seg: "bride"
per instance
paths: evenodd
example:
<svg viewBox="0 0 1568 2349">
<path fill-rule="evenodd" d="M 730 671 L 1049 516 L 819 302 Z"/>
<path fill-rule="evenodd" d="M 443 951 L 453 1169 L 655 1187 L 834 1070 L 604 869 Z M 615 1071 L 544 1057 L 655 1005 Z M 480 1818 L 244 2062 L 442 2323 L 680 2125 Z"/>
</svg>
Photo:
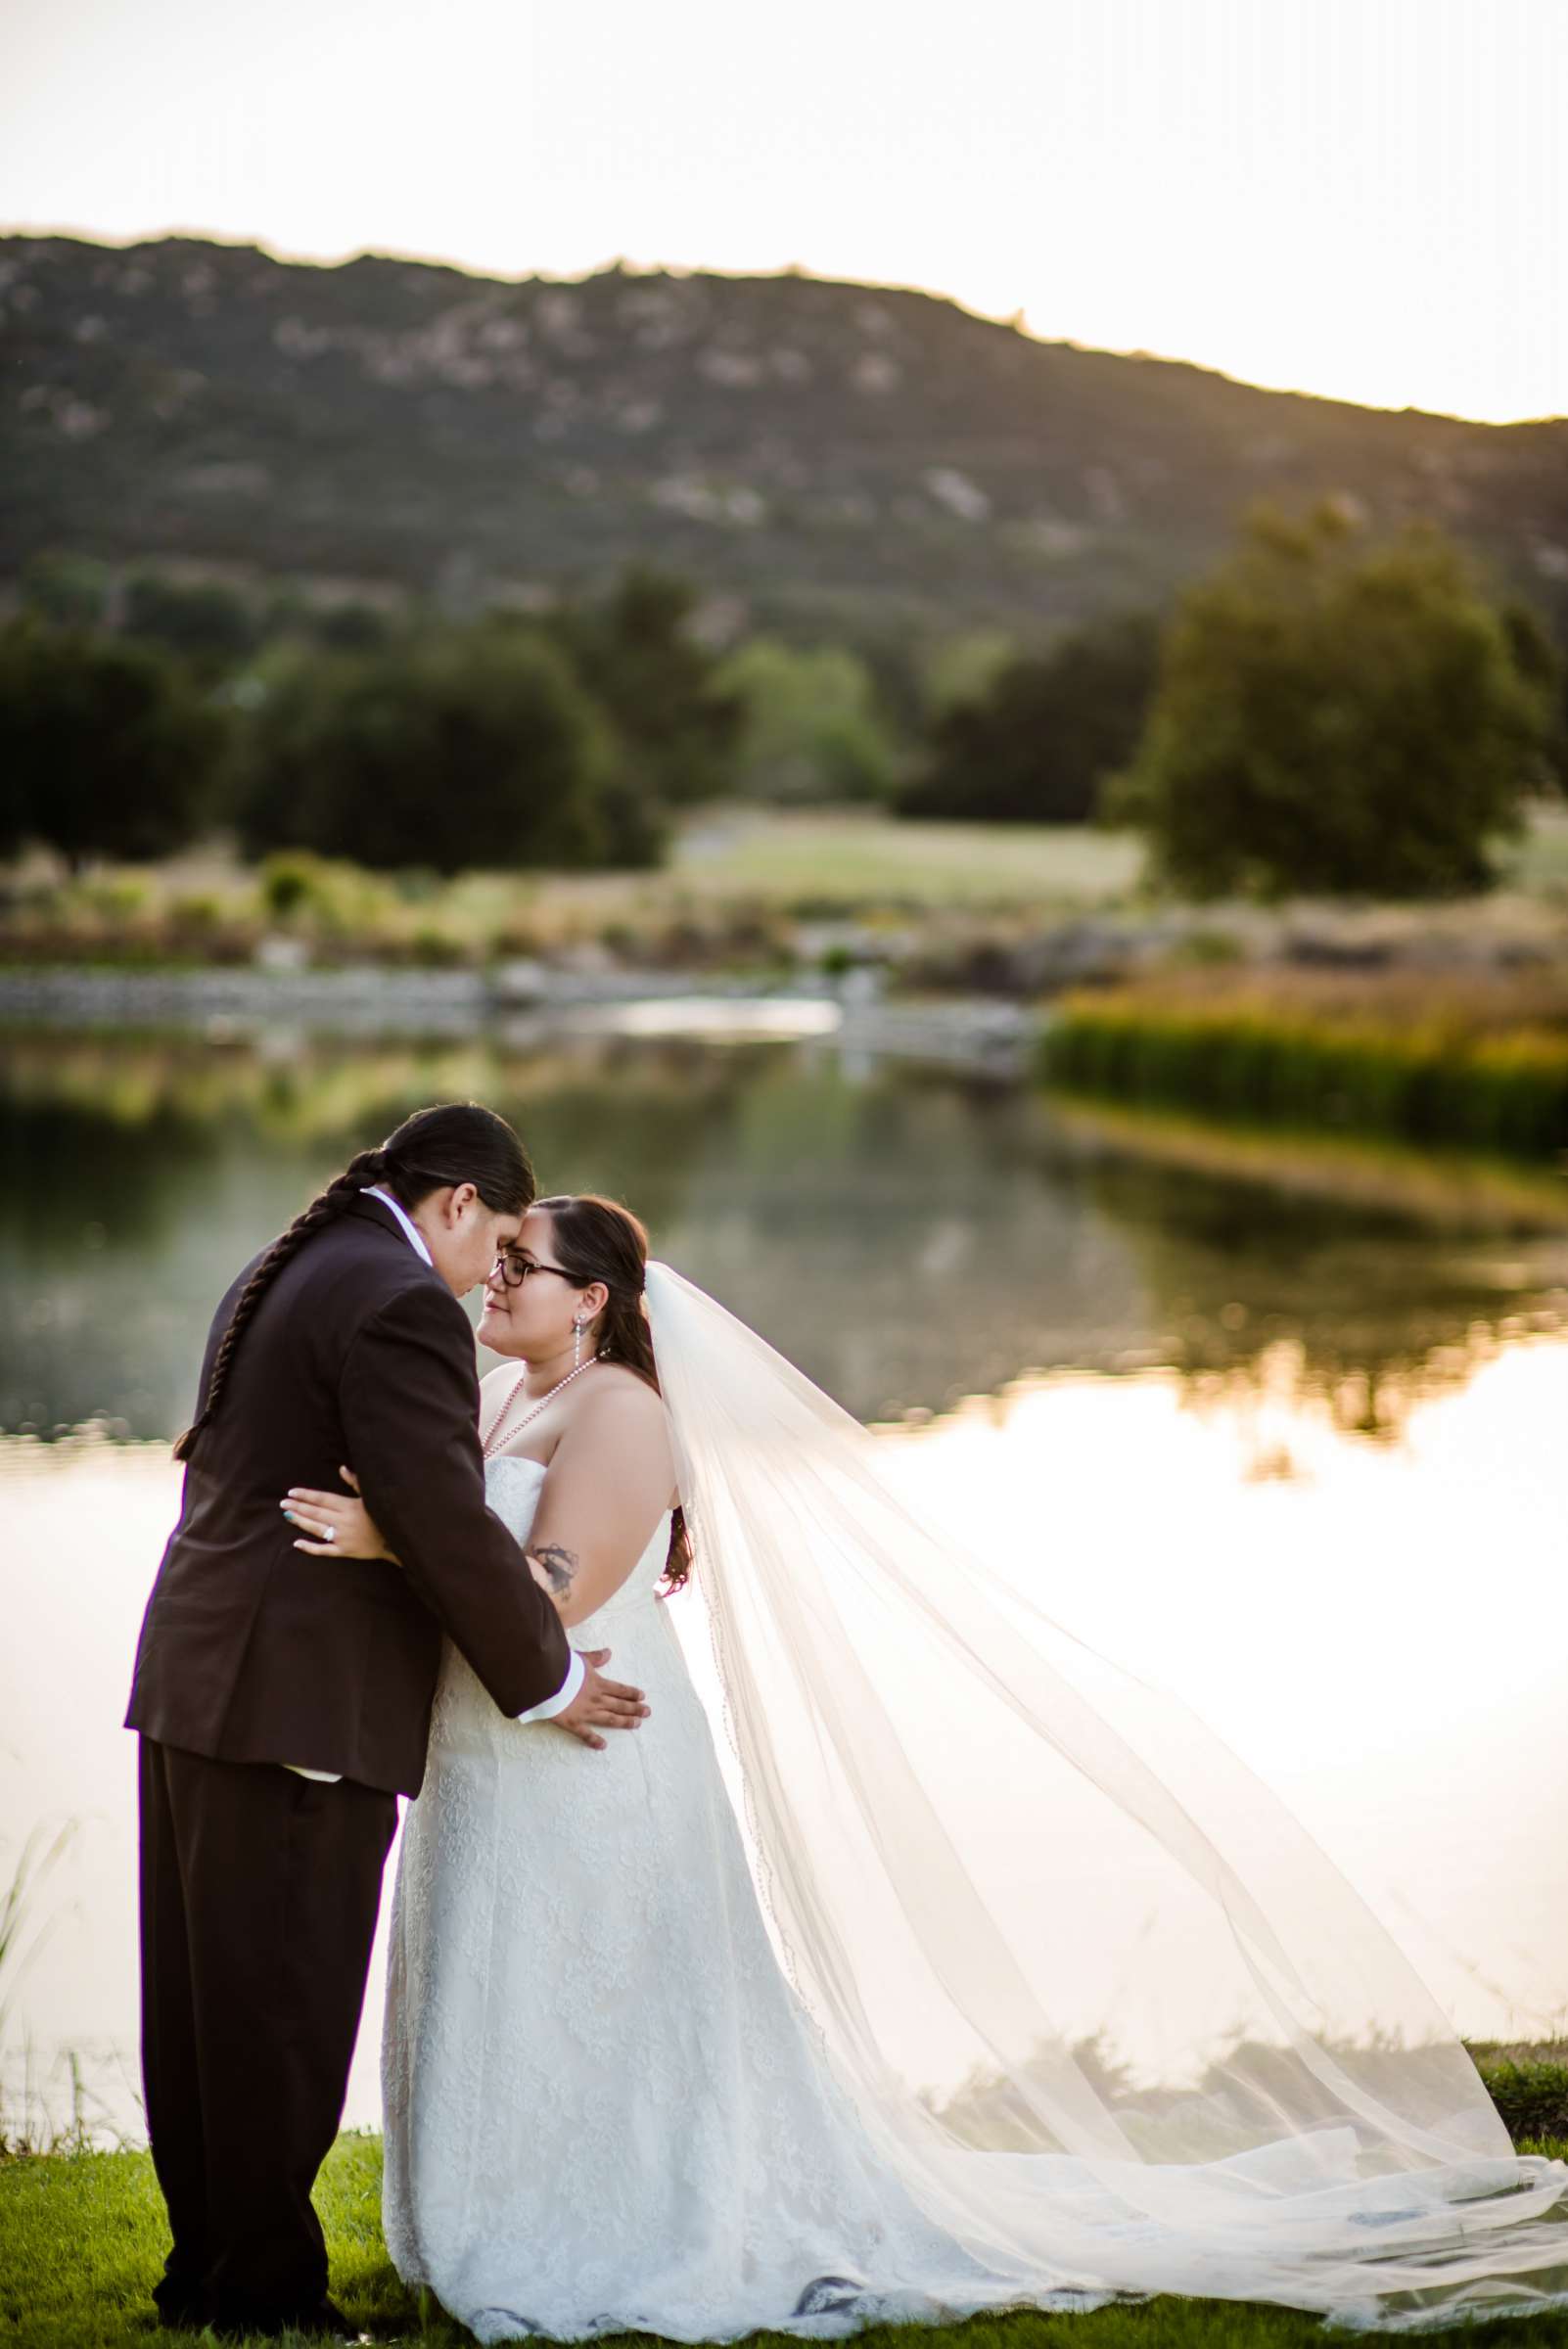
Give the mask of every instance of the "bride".
<svg viewBox="0 0 1568 2349">
<path fill-rule="evenodd" d="M 489 1277 L 480 1335 L 503 1359 L 481 1390 L 488 1494 L 581 1648 L 609 1648 L 646 1693 L 651 1717 L 590 1765 L 563 1733 L 503 1719 L 455 1648 L 446 1648 L 424 1789 L 407 1813 L 393 1901 L 383 2057 L 386 2236 L 395 2267 L 485 2340 L 643 2330 L 685 2340 L 732 2339 L 761 2327 L 821 2334 L 1016 2305 L 1071 2309 L 1163 2291 L 1281 2302 L 1361 2329 L 1398 2330 L 1568 2303 L 1568 2164 L 1515 2153 L 1468 2055 L 1400 1952 L 1284 1806 L 1179 1702 L 1074 1639 L 1010 1577 L 924 1522 L 889 1483 L 876 1441 L 713 1300 L 647 1257 L 644 1230 L 623 1208 L 585 1195 L 538 1202 Z M 388 1556 L 362 1503 L 312 1492 L 291 1496 L 304 1546 L 323 1556 Z"/>
</svg>

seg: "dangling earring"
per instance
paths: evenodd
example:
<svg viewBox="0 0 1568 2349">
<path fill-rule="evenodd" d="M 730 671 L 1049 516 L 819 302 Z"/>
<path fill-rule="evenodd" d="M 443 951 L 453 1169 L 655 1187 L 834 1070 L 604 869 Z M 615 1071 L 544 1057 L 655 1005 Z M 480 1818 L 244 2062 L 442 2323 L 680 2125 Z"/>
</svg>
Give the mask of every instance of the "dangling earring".
<svg viewBox="0 0 1568 2349">
<path fill-rule="evenodd" d="M 574 1367 L 575 1371 L 580 1365 L 582 1342 L 583 1323 L 580 1318 L 575 1320 Z"/>
</svg>

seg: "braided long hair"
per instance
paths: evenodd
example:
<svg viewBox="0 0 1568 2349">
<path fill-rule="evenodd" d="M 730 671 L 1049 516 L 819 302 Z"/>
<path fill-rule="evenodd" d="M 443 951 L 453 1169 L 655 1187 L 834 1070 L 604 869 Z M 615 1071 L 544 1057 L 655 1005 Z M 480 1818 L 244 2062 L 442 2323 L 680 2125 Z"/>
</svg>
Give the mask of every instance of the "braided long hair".
<svg viewBox="0 0 1568 2349">
<path fill-rule="evenodd" d="M 450 1103 L 427 1108 L 410 1115 L 378 1148 L 359 1152 L 271 1245 L 240 1294 L 218 1347 L 200 1414 L 174 1445 L 174 1458 L 188 1462 L 218 1407 L 237 1348 L 272 1281 L 310 1237 L 343 1215 L 363 1190 L 382 1184 L 410 1210 L 435 1189 L 472 1182 L 485 1206 L 495 1213 L 522 1214 L 533 1197 L 536 1179 L 522 1142 L 507 1122 L 478 1103 Z"/>
<path fill-rule="evenodd" d="M 596 1344 L 600 1359 L 617 1361 L 631 1369 L 658 1393 L 660 1387 L 650 1328 L 643 1300 L 649 1237 L 640 1220 L 622 1204 L 592 1193 L 549 1196 L 533 1204 L 552 1218 L 552 1250 L 564 1272 L 580 1287 L 601 1280 L 610 1293 L 600 1316 Z M 694 1553 L 681 1507 L 672 1512 L 669 1545 L 664 1572 L 668 1589 L 678 1589 L 688 1578 Z"/>
</svg>

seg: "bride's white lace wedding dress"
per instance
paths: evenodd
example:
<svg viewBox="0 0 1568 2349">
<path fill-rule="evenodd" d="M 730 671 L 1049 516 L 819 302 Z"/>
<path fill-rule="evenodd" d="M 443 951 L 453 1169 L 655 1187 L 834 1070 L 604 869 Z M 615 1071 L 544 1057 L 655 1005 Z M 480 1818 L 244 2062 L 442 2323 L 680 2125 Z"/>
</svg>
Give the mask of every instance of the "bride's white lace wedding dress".
<svg viewBox="0 0 1568 2349">
<path fill-rule="evenodd" d="M 572 1635 L 577 1648 L 612 1647 L 614 1674 L 645 1689 L 651 1719 L 594 1753 L 562 1732 L 504 1720 L 463 1659 L 448 1645 L 438 1693 L 425 1787 L 407 1814 L 392 1907 L 383 2063 L 386 2239 L 400 2277 L 425 2285 L 484 2342 L 539 2331 L 564 2339 L 635 2328 L 692 2341 L 734 2338 L 761 2326 L 836 2333 L 873 2318 L 959 2313 L 1018 2297 L 924 2219 L 873 2152 L 830 2076 L 768 1941 L 706 1716 L 657 1587 L 669 1545 L 667 1516 L 625 1584 Z M 538 1463 L 501 1456 L 486 1466 L 490 1505 L 525 1542 L 543 1479 Z"/>
<path fill-rule="evenodd" d="M 717 2341 L 764 2327 L 818 2333 L 1013 2304 L 1072 2308 L 1165 2291 L 1287 2304 L 1362 2330 L 1411 2330 L 1476 2316 L 1568 2307 L 1568 2164 L 1515 2150 L 1456 2032 L 1374 1913 L 1280 1800 L 1180 1699 L 1085 1645 L 1039 1605 L 1049 1556 L 1000 1569 L 890 1485 L 876 1440 L 711 1297 L 651 1262 L 646 1297 L 698 1587 L 681 1604 L 704 1610 L 748 1824 L 744 1841 L 704 1707 L 658 1587 L 668 1520 L 620 1590 L 573 1635 L 648 1692 L 652 1718 L 594 1753 L 560 1731 L 504 1721 L 461 1658 L 445 1658 L 423 1794 L 408 1812 L 393 1906 L 384 2063 L 387 2237 L 395 2265 L 487 2341 L 537 2331 L 568 2340 L 623 2328 Z M 502 1457 L 487 1468 L 491 1505 L 526 1540 L 544 1477 L 538 1463 Z M 1289 1672 L 1289 1655 L 1263 1653 L 1247 1669 Z"/>
</svg>

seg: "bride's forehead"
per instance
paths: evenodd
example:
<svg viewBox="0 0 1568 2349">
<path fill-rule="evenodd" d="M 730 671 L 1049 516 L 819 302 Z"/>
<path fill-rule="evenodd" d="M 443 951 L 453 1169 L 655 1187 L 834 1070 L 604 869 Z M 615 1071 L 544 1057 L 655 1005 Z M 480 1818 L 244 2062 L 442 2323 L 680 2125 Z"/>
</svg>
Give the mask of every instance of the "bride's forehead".
<svg viewBox="0 0 1568 2349">
<path fill-rule="evenodd" d="M 553 1221 L 548 1211 L 538 1207 L 531 1207 L 524 1213 L 515 1244 L 524 1247 L 542 1245 L 547 1241 Z"/>
</svg>

